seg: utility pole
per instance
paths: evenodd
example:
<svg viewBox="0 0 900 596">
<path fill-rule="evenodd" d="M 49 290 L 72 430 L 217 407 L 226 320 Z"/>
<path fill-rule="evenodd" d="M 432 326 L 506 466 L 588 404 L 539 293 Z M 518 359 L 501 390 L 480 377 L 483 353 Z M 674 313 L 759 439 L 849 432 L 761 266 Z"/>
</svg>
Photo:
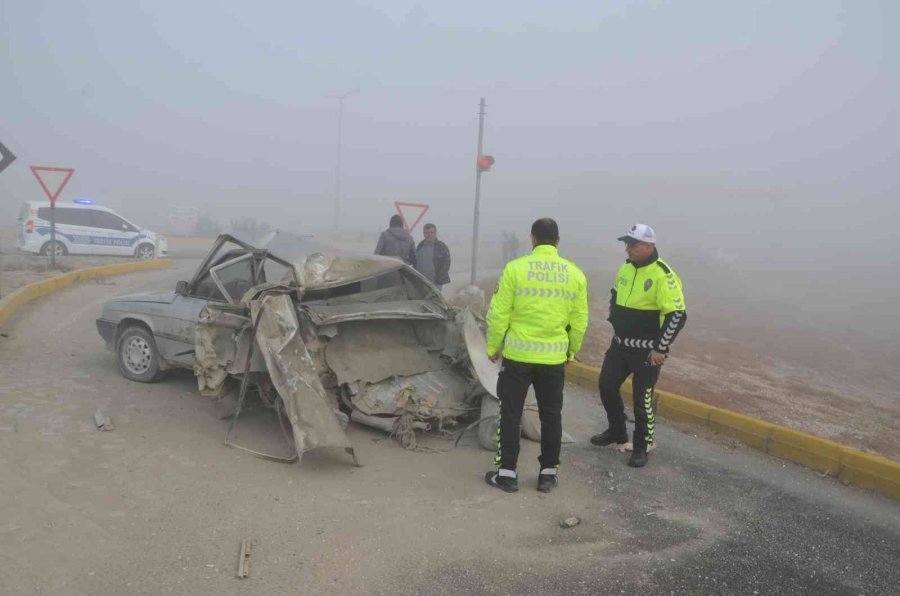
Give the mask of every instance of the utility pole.
<svg viewBox="0 0 900 596">
<path fill-rule="evenodd" d="M 334 230 L 337 231 L 339 226 L 340 206 L 341 169 L 342 149 L 342 124 L 344 104 L 344 100 L 352 94 L 359 92 L 359 89 L 353 89 L 342 94 L 336 95 L 329 95 L 328 98 L 338 100 L 338 123 L 337 148 L 335 178 L 334 205 Z"/>
<path fill-rule="evenodd" d="M 478 140 L 476 163 L 475 208 L 474 206 L 473 236 L 470 284 L 474 286 L 476 282 L 477 272 L 477 264 L 479 233 L 480 189 L 482 170 L 480 162 L 483 152 L 483 134 L 485 110 L 485 99 L 481 98 L 480 102 Z"/>
</svg>

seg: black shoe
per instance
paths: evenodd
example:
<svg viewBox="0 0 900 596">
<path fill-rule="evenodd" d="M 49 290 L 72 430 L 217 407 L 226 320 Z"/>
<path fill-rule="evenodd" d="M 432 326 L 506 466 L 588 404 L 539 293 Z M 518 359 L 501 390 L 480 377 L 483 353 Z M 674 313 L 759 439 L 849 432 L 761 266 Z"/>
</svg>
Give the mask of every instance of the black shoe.
<svg viewBox="0 0 900 596">
<path fill-rule="evenodd" d="M 648 462 L 648 454 L 646 449 L 641 450 L 635 449 L 632 453 L 628 462 L 627 465 L 631 467 L 639 468 L 645 466 Z"/>
<path fill-rule="evenodd" d="M 614 444 L 624 444 L 628 442 L 628 438 L 627 433 L 615 433 L 610 429 L 607 430 L 590 438 L 590 443 L 597 446 L 606 446 Z"/>
<path fill-rule="evenodd" d="M 548 493 L 558 485 L 558 476 L 555 474 L 539 474 L 537 484 L 537 490 L 540 492 Z"/>
<path fill-rule="evenodd" d="M 509 493 L 518 492 L 518 484 L 516 478 L 505 476 L 500 476 L 498 471 L 488 471 L 485 476 L 485 482 L 489 485 Z"/>
</svg>

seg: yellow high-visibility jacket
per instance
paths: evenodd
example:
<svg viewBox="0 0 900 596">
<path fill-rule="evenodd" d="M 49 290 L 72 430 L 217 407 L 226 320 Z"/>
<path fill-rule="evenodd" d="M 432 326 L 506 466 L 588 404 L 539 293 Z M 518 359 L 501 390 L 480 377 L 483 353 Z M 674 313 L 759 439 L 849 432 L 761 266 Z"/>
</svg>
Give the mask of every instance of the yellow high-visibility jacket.
<svg viewBox="0 0 900 596">
<path fill-rule="evenodd" d="M 551 245 L 537 245 L 531 254 L 515 259 L 507 264 L 496 287 L 487 316 L 487 350 L 490 357 L 502 349 L 504 358 L 525 363 L 546 364 L 561 364 L 572 358 L 580 350 L 589 319 L 585 276 L 577 265 L 559 256 L 556 247 Z"/>
</svg>

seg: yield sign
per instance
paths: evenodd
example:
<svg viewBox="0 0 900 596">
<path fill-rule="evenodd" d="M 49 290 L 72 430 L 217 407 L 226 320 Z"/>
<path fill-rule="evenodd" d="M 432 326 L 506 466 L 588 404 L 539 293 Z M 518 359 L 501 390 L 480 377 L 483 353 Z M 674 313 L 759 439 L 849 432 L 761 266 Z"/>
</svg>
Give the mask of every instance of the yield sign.
<svg viewBox="0 0 900 596">
<path fill-rule="evenodd" d="M 0 174 L 16 159 L 16 156 L 7 148 L 0 142 Z"/>
<path fill-rule="evenodd" d="M 394 204 L 397 211 L 403 220 L 404 228 L 410 232 L 415 228 L 429 208 L 429 205 L 425 204 L 412 203 L 395 201 Z M 414 220 L 412 216 L 417 213 L 418 213 Z M 412 220 L 412 224 L 408 223 Z"/>
<path fill-rule="evenodd" d="M 74 172 L 74 169 L 53 167 L 31 166 L 31 170 L 51 202 L 51 205 L 54 205 L 60 193 Z"/>
</svg>

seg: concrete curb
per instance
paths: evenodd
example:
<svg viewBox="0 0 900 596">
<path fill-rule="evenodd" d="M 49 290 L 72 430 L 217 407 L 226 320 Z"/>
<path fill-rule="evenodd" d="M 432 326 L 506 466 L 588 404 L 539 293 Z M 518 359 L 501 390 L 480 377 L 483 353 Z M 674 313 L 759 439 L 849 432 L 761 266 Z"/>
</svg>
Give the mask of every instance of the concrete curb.
<svg viewBox="0 0 900 596">
<path fill-rule="evenodd" d="M 59 290 L 79 281 L 118 275 L 141 271 L 164 269 L 174 267 L 174 262 L 167 259 L 148 260 L 113 264 L 76 270 L 36 282 L 27 285 L 14 291 L 0 300 L 0 325 L 4 324 L 15 312 L 17 308 L 38 298 Z"/>
<path fill-rule="evenodd" d="M 656 412 L 665 418 L 703 425 L 724 435 L 730 436 L 758 450 L 838 478 L 843 484 L 852 484 L 900 500 L 900 462 L 868 453 L 828 440 L 742 414 L 716 407 L 673 393 L 657 391 L 658 407 Z M 573 361 L 567 367 L 567 379 L 583 387 L 597 391 L 600 369 Z M 632 397 L 630 381 L 623 386 L 623 397 L 630 401 Z"/>
</svg>

